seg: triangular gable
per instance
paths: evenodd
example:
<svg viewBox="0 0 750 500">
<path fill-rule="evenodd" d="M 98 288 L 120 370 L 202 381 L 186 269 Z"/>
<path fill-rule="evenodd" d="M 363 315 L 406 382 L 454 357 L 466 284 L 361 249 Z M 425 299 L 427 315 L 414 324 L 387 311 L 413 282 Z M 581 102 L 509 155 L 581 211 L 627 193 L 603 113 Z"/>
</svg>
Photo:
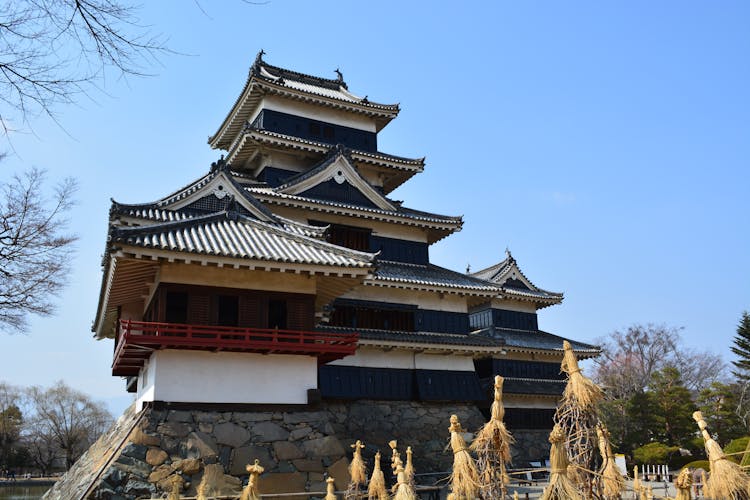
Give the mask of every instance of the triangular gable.
<svg viewBox="0 0 750 500">
<path fill-rule="evenodd" d="M 370 202 L 376 208 L 395 212 L 398 208 L 362 177 L 341 147 L 337 147 L 334 153 L 322 163 L 309 171 L 294 177 L 275 189 L 278 192 L 291 195 L 299 195 L 303 196 L 316 188 L 328 185 L 326 189 L 335 189 L 339 185 L 343 193 L 347 189 L 352 189 L 364 199 Z M 351 193 L 347 196 L 352 197 Z"/>
<path fill-rule="evenodd" d="M 178 210 L 195 206 L 205 205 L 209 207 L 214 206 L 224 209 L 223 205 L 232 200 L 243 209 L 242 212 L 265 222 L 278 222 L 275 216 L 241 186 L 233 178 L 225 169 L 215 170 L 213 175 L 206 178 L 198 188 L 189 189 L 157 202 L 157 206 L 171 210 Z"/>
<path fill-rule="evenodd" d="M 472 274 L 474 277 L 491 282 L 503 288 L 508 288 L 516 290 L 535 292 L 549 296 L 548 298 L 561 298 L 562 294 L 547 291 L 538 287 L 527 278 L 518 265 L 516 260 L 511 254 L 509 250 L 506 250 L 506 259 L 495 265 Z"/>
</svg>

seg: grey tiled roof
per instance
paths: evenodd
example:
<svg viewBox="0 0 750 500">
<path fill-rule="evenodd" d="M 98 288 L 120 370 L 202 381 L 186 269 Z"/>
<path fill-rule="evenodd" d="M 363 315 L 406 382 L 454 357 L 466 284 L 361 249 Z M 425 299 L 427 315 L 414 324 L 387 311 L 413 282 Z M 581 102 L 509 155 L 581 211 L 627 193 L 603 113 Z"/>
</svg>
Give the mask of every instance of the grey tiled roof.
<svg viewBox="0 0 750 500">
<path fill-rule="evenodd" d="M 491 293 L 497 293 L 498 289 L 494 284 L 473 277 L 431 264 L 425 265 L 411 264 L 380 260 L 377 264 L 374 279 L 395 282 L 407 283 L 430 286 L 463 289 L 468 289 Z"/>
<path fill-rule="evenodd" d="M 346 151 L 356 160 L 367 158 L 372 160 L 389 161 L 402 164 L 404 168 L 424 168 L 425 158 L 408 158 L 379 151 L 373 152 L 350 148 L 346 147 Z M 258 140 L 265 136 L 277 139 L 305 144 L 321 148 L 331 148 L 330 143 L 308 139 L 247 125 L 244 129 L 246 133 L 251 133 L 257 135 Z"/>
<path fill-rule="evenodd" d="M 393 342 L 401 342 L 446 345 L 451 345 L 492 348 L 493 347 L 502 348 L 502 344 L 491 338 L 477 335 L 465 334 L 454 334 L 427 332 L 410 332 L 355 328 L 324 326 L 317 328 L 322 331 L 353 333 L 359 333 L 360 339 Z"/>
<path fill-rule="evenodd" d="M 598 347 L 593 345 L 571 340 L 554 334 L 539 330 L 532 331 L 495 328 L 493 332 L 487 329 L 476 332 L 484 335 L 491 336 L 496 339 L 504 341 L 505 345 L 509 347 L 523 348 L 545 350 L 554 350 L 563 351 L 563 341 L 568 340 L 576 352 L 596 354 L 600 351 Z"/>
<path fill-rule="evenodd" d="M 280 193 L 269 187 L 245 187 L 253 195 L 278 199 L 278 203 L 284 204 L 283 200 L 287 200 L 292 203 L 296 202 L 313 203 L 318 205 L 339 208 L 346 210 L 360 211 L 388 217 L 401 217 L 417 221 L 431 223 L 446 224 L 462 226 L 462 217 L 447 216 L 418 211 L 400 207 L 398 211 L 390 211 L 377 208 L 364 207 L 346 203 L 327 200 L 314 199 L 301 196 Z"/>
<path fill-rule="evenodd" d="M 192 218 L 177 222 L 159 223 L 150 226 L 113 228 L 111 232 L 111 242 L 156 249 L 226 257 L 268 261 L 366 268 L 373 265 L 374 254 L 350 250 L 287 231 L 274 225 L 234 213 L 221 212 L 213 215 Z"/>
<path fill-rule="evenodd" d="M 559 381 L 551 380 L 531 379 L 504 377 L 503 392 L 509 394 L 553 395 L 557 396 L 562 395 L 566 383 L 563 379 Z"/>
<path fill-rule="evenodd" d="M 329 79 L 305 74 L 271 65 L 262 60 L 262 54 L 260 53 L 250 71 L 250 76 L 255 77 L 302 91 L 307 93 L 386 110 L 398 111 L 398 105 L 390 105 L 371 102 L 365 97 L 359 97 L 349 92 L 346 83 L 341 79 Z"/>
</svg>

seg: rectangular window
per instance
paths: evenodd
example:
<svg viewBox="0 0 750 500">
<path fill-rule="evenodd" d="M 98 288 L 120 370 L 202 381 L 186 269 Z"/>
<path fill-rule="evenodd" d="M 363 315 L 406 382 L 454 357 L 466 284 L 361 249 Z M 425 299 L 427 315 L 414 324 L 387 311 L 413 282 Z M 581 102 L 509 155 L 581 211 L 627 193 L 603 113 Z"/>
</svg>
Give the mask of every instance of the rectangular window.
<svg viewBox="0 0 750 500">
<path fill-rule="evenodd" d="M 414 311 L 386 309 L 381 309 L 351 306 L 337 305 L 333 312 L 330 323 L 333 326 L 341 326 L 345 327 L 375 329 L 394 331 L 414 331 Z"/>
<path fill-rule="evenodd" d="M 309 133 L 311 136 L 318 137 L 321 135 L 321 128 L 319 124 L 318 123 L 310 122 L 309 125 Z"/>
<path fill-rule="evenodd" d="M 166 292 L 165 309 L 165 321 L 169 323 L 180 323 L 184 324 L 188 322 L 188 294 L 185 292 Z"/>
<path fill-rule="evenodd" d="M 334 127 L 329 125 L 327 125 L 323 127 L 323 137 L 328 140 L 332 140 L 331 141 L 335 139 Z"/>
<path fill-rule="evenodd" d="M 217 322 L 219 326 L 238 326 L 239 322 L 239 300 L 238 296 L 224 295 L 219 295 L 217 299 Z"/>
<path fill-rule="evenodd" d="M 285 300 L 269 300 L 268 305 L 268 328 L 275 329 L 279 329 L 283 330 L 287 329 L 287 304 Z"/>
</svg>

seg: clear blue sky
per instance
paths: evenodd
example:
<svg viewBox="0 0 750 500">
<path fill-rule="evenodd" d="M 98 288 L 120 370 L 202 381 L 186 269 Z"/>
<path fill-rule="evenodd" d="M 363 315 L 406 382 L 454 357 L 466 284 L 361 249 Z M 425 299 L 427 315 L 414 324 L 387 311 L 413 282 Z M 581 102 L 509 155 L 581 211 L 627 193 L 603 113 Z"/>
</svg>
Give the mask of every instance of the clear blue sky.
<svg viewBox="0 0 750 500">
<path fill-rule="evenodd" d="M 121 202 L 149 202 L 203 174 L 219 154 L 205 144 L 239 94 L 257 50 L 264 48 L 270 63 L 328 77 L 339 66 L 352 91 L 380 102 L 401 102 L 402 114 L 379 135 L 380 150 L 394 154 L 427 157 L 427 168 L 393 194 L 411 207 L 466 217 L 463 231 L 431 247 L 433 262 L 462 271 L 469 262 L 475 270 L 499 261 L 508 245 L 530 279 L 543 288 L 565 292 L 565 303 L 540 311 L 541 328 L 586 342 L 638 321 L 683 327 L 685 343 L 730 357 L 728 349 L 742 310 L 750 308 L 750 249 L 748 195 L 750 188 L 750 8 L 749 2 L 649 1 L 613 2 L 346 2 L 273 0 L 262 6 L 229 0 L 201 3 L 206 15 L 192 2 L 148 2 L 141 19 L 170 37 L 169 46 L 186 55 L 164 56 L 151 78 L 106 81 L 106 93 L 58 110 L 65 132 L 45 118 L 33 120 L 35 134 L 17 134 L 12 138 L 17 154 L 0 163 L 2 178 L 33 165 L 49 170 L 51 179 L 72 175 L 80 181 L 79 203 L 72 216 L 72 228 L 80 237 L 72 275 L 54 317 L 34 320 L 29 335 L 0 336 L 0 379 L 19 385 L 49 385 L 60 378 L 106 402 L 118 413 L 128 404 L 123 381 L 109 376 L 113 343 L 93 341 L 90 330 L 98 298 L 110 196 Z"/>
</svg>

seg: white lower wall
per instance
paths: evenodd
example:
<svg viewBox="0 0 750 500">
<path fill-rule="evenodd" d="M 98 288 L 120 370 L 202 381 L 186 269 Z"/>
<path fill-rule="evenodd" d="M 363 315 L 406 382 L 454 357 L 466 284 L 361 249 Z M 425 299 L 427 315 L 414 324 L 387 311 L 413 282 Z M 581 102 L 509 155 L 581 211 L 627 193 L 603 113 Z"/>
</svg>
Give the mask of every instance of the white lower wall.
<svg viewBox="0 0 750 500">
<path fill-rule="evenodd" d="M 154 353 L 141 373 L 136 399 L 139 410 L 145 401 L 220 403 L 292 404 L 307 404 L 307 390 L 317 388 L 317 359 L 311 356 L 291 355 L 266 355 L 250 353 L 240 353 L 173 350 L 162 350 Z M 147 383 L 142 387 L 141 381 L 145 370 Z"/>
<path fill-rule="evenodd" d="M 447 355 L 417 354 L 413 352 L 405 351 L 374 349 L 360 347 L 354 355 L 328 363 L 334 365 L 376 368 L 413 369 L 447 370 L 454 371 L 474 371 L 473 357 L 469 356 Z"/>
</svg>

